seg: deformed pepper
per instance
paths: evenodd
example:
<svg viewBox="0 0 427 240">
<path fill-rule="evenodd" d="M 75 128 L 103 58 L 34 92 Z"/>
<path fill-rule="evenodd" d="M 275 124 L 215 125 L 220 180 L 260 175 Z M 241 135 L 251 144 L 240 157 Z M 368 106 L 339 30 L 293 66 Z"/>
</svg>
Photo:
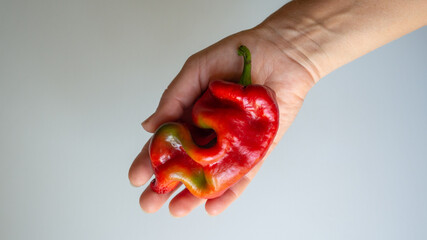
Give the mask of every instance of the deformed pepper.
<svg viewBox="0 0 427 240">
<path fill-rule="evenodd" d="M 158 128 L 150 142 L 149 151 L 155 178 L 151 183 L 151 188 L 158 193 L 166 193 L 173 190 L 182 182 L 193 195 L 202 198 L 214 198 L 219 196 L 246 174 L 264 157 L 271 144 L 278 130 L 279 114 L 274 92 L 270 88 L 260 85 L 251 85 L 251 57 L 249 49 L 244 46 L 240 46 L 237 53 L 244 58 L 244 68 L 239 84 L 220 80 L 211 81 L 206 91 L 195 103 L 192 109 L 191 116 L 192 124 L 184 121 L 166 123 Z"/>
</svg>

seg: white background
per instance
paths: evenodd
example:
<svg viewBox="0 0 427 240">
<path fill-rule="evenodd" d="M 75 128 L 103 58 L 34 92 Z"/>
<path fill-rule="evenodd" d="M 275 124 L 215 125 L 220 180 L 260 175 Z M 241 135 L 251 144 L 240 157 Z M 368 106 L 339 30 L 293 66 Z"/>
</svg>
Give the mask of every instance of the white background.
<svg viewBox="0 0 427 240">
<path fill-rule="evenodd" d="M 47 1 L 0 0 L 0 239 L 300 239 L 427 239 L 427 29 L 423 28 L 389 44 L 335 71 L 320 81 L 309 94 L 300 113 L 287 133 L 243 195 L 220 216 L 210 218 L 201 206 L 182 220 L 171 217 L 166 206 L 153 215 L 140 211 L 137 199 L 144 188 L 132 188 L 126 175 L 131 162 L 150 135 L 141 130 L 140 123 L 155 110 L 161 94 L 188 56 L 228 35 L 254 26 L 282 5 L 283 1 L 129 1 Z"/>
</svg>

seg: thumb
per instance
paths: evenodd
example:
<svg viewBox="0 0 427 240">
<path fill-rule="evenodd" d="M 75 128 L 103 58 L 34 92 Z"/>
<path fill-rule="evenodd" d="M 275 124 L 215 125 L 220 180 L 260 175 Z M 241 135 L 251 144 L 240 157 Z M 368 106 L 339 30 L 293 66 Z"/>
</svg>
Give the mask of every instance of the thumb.
<svg viewBox="0 0 427 240">
<path fill-rule="evenodd" d="M 199 63 L 194 57 L 190 57 L 184 65 L 180 72 L 178 74 L 163 93 L 156 111 L 142 123 L 142 127 L 149 132 L 153 132 L 163 123 L 176 120 L 181 117 L 185 109 L 189 107 L 201 93 L 202 89 L 206 88 L 207 80 L 203 83 L 199 77 Z"/>
<path fill-rule="evenodd" d="M 213 48 L 208 48 L 190 57 L 186 62 L 181 70 L 164 92 L 157 108 L 153 114 L 142 123 L 143 128 L 149 132 L 153 132 L 162 124 L 169 121 L 173 121 L 178 119 L 182 116 L 185 109 L 189 108 L 207 87 L 210 78 L 217 79 L 237 79 L 241 72 L 242 60 L 237 54 L 236 50 L 240 43 L 233 43 L 224 45 L 220 44 Z"/>
</svg>

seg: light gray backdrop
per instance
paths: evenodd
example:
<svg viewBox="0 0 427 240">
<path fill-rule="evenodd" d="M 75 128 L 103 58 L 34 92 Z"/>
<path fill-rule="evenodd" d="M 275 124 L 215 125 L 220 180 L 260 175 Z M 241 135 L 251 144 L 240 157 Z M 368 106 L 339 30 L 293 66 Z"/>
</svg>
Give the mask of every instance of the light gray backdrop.
<svg viewBox="0 0 427 240">
<path fill-rule="evenodd" d="M 221 215 L 216 217 L 207 216 L 202 206 L 183 219 L 175 219 L 169 215 L 167 207 L 152 215 L 142 213 L 137 200 L 143 188 L 131 188 L 127 178 L 128 169 L 133 159 L 149 136 L 139 125 L 155 108 L 162 92 L 181 67 L 188 56 L 230 34 L 254 26 L 282 5 L 284 1 L 135 1 L 80 1 L 44 0 L 40 1 L 0 0 L 0 239 L 308 239 L 427 239 L 427 29 L 423 28 L 385 46 L 343 67 L 324 78 L 310 92 L 300 113 L 290 129 L 241 198 Z"/>
</svg>

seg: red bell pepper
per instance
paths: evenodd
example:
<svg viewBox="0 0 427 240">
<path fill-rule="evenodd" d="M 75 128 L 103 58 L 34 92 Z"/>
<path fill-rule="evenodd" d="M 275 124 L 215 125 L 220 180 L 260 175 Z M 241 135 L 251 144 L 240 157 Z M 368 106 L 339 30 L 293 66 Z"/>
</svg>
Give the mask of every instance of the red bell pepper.
<svg viewBox="0 0 427 240">
<path fill-rule="evenodd" d="M 239 84 L 220 80 L 211 81 L 206 91 L 195 103 L 192 109 L 191 119 L 192 123 L 184 121 L 166 123 L 159 127 L 150 142 L 149 151 L 153 169 L 156 177 L 151 183 L 151 188 L 158 193 L 166 193 L 174 190 L 181 181 L 193 195 L 202 198 L 214 198 L 219 196 L 246 174 L 263 158 L 273 141 L 278 129 L 279 113 L 273 90 L 265 86 L 259 85 L 251 85 L 251 56 L 248 48 L 240 46 L 237 53 L 244 58 L 244 68 Z"/>
</svg>

